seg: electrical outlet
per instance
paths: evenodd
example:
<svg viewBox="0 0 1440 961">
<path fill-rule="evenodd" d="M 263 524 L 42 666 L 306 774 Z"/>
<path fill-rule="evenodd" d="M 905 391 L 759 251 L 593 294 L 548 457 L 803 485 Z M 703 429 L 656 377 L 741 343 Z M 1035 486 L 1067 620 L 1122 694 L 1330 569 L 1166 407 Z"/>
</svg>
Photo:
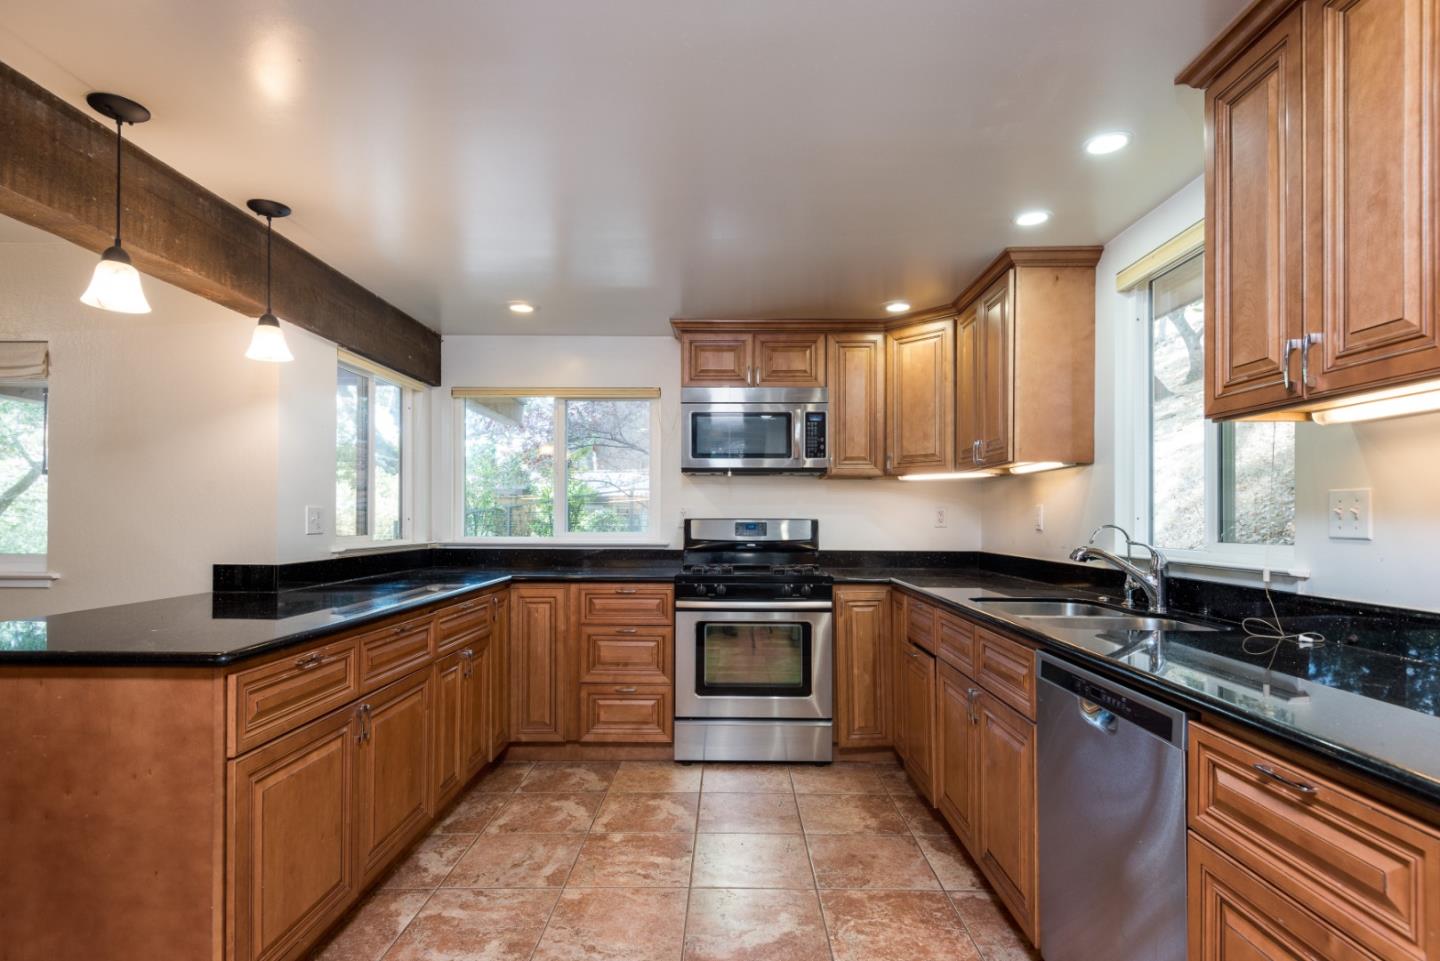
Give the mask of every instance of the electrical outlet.
<svg viewBox="0 0 1440 961">
<path fill-rule="evenodd" d="M 1328 530 L 1330 539 L 1373 540 L 1371 489 L 1329 490 Z"/>
<path fill-rule="evenodd" d="M 305 506 L 305 535 L 318 535 L 323 533 L 323 508 L 319 506 Z"/>
<path fill-rule="evenodd" d="M 947 528 L 947 513 L 946 508 L 942 507 L 935 508 L 934 521 L 935 528 Z"/>
<path fill-rule="evenodd" d="M 1043 532 L 1045 528 L 1045 521 L 1044 517 L 1045 509 L 1043 504 L 1036 504 L 1034 510 L 1034 530 L 1037 532 Z"/>
</svg>

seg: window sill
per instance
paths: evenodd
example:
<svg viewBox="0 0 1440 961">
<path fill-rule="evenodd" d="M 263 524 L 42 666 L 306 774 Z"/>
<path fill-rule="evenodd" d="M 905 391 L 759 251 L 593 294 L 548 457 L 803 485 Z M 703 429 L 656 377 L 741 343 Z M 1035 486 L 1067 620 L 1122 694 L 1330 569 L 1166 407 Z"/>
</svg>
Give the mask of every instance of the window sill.
<svg viewBox="0 0 1440 961">
<path fill-rule="evenodd" d="M 648 535 L 643 537 L 606 539 L 592 538 L 537 538 L 531 537 L 513 538 L 461 538 L 441 543 L 439 547 L 521 547 L 525 546 L 559 548 L 641 547 L 664 548 L 671 546 L 669 541 L 656 539 Z"/>
<path fill-rule="evenodd" d="M 58 573 L 47 571 L 8 571 L 0 570 L 0 589 L 49 589 L 55 581 L 61 577 Z"/>
<path fill-rule="evenodd" d="M 1166 554 L 1172 573 L 1186 574 L 1210 571 L 1228 574 L 1252 574 L 1256 580 L 1262 578 L 1267 568 L 1271 577 L 1291 581 L 1304 581 L 1312 575 L 1308 568 L 1286 561 L 1270 565 L 1250 559 L 1238 558 L 1209 558 L 1193 556 L 1177 556 Z M 1141 553 L 1133 557 L 1138 561 L 1148 560 L 1148 555 Z"/>
<path fill-rule="evenodd" d="M 330 551 L 331 555 L 341 556 L 370 554 L 379 554 L 430 547 L 435 546 L 434 542 L 414 540 L 375 542 L 367 540 L 363 543 L 347 544 L 342 542 L 331 545 Z"/>
</svg>

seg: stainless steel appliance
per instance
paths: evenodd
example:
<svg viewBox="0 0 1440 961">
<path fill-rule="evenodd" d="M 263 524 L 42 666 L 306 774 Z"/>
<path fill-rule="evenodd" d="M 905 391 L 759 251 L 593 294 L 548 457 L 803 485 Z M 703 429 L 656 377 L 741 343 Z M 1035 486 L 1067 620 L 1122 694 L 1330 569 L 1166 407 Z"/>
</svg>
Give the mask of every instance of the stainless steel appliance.
<svg viewBox="0 0 1440 961">
<path fill-rule="evenodd" d="M 1039 908 L 1042 946 L 1047 961 L 1186 961 L 1185 716 L 1181 711 L 1129 689 L 1120 684 L 1042 653 L 1038 665 Z"/>
<path fill-rule="evenodd" d="M 686 519 L 682 573 L 676 580 L 676 711 L 674 747 L 676 760 L 777 761 L 829 762 L 832 758 L 833 702 L 833 580 L 818 568 L 818 521 L 803 519 Z"/>
<path fill-rule="evenodd" d="M 681 472 L 694 473 L 771 473 L 820 474 L 828 468 L 828 391 L 824 388 L 683 388 L 681 392 L 682 432 Z"/>
</svg>

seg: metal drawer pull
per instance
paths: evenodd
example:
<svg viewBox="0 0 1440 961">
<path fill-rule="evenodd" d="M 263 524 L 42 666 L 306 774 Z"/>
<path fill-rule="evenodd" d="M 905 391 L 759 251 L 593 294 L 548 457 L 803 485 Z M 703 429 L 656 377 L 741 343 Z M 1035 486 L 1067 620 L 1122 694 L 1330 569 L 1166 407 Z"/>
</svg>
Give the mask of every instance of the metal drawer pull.
<svg viewBox="0 0 1440 961">
<path fill-rule="evenodd" d="M 1270 766 L 1260 763 L 1255 763 L 1252 768 L 1265 777 L 1306 795 L 1316 795 L 1317 789 L 1311 785 L 1285 777 Z"/>
<path fill-rule="evenodd" d="M 637 589 L 631 588 L 620 588 L 616 589 L 615 593 L 625 595 L 632 595 L 638 593 Z"/>
<path fill-rule="evenodd" d="M 637 692 L 638 688 L 634 686 L 623 686 L 615 688 L 616 693 L 627 694 L 632 694 Z"/>
<path fill-rule="evenodd" d="M 301 656 L 295 660 L 295 667 L 306 670 L 319 666 L 324 660 L 324 654 L 318 651 L 314 651 Z"/>
<path fill-rule="evenodd" d="M 638 628 L 630 627 L 628 628 L 617 628 L 616 633 L 625 634 L 634 634 L 638 632 Z"/>
<path fill-rule="evenodd" d="M 361 742 L 369 741 L 371 736 L 370 732 L 369 721 L 371 710 L 371 705 L 367 703 L 360 706 L 358 710 L 360 725 L 360 731 L 356 739 Z"/>
<path fill-rule="evenodd" d="M 1294 384 L 1290 372 L 1290 359 L 1292 352 L 1302 348 L 1303 343 L 1302 339 L 1292 338 L 1285 341 L 1282 353 L 1282 385 L 1286 392 L 1293 392 Z"/>
</svg>

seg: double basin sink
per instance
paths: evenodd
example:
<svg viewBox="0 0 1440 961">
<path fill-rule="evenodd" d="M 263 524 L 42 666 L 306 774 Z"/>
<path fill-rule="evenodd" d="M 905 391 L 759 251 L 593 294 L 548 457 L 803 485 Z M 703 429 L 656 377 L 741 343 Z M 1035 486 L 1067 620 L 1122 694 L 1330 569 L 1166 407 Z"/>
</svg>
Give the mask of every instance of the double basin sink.
<svg viewBox="0 0 1440 961">
<path fill-rule="evenodd" d="M 1216 631 L 1215 627 L 1204 623 L 1167 615 L 1158 615 L 1081 600 L 1038 598 L 976 598 L 971 602 L 1004 616 L 1035 622 L 1037 627 L 1044 626 L 1070 630 L 1166 631 Z"/>
</svg>

